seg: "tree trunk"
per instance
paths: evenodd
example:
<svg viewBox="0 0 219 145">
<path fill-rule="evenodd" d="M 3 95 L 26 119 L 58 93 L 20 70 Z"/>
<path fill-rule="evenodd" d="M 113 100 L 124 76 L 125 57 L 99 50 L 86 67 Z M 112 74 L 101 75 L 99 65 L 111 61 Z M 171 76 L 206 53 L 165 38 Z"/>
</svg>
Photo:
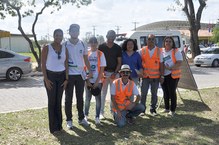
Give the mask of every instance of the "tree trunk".
<svg viewBox="0 0 219 145">
<path fill-rule="evenodd" d="M 191 35 L 190 33 L 190 43 L 191 41 L 190 46 L 192 53 L 192 58 L 193 58 L 198 55 L 200 54 L 199 42 L 198 37 L 198 30 L 192 29 L 190 31 Z"/>
</svg>

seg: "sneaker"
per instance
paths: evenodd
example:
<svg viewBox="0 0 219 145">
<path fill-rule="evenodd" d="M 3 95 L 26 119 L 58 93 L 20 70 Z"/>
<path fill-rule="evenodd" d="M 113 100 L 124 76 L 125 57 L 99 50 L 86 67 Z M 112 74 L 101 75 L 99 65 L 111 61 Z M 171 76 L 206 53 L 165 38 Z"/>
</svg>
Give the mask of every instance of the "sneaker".
<svg viewBox="0 0 219 145">
<path fill-rule="evenodd" d="M 100 124 L 100 119 L 97 117 L 96 116 L 95 123 L 96 125 Z"/>
<path fill-rule="evenodd" d="M 134 124 L 134 120 L 133 117 L 127 117 L 126 120 L 127 118 L 127 123 L 131 125 Z"/>
<path fill-rule="evenodd" d="M 104 115 L 102 114 L 100 114 L 99 117 L 100 121 L 101 120 L 105 119 Z"/>
<path fill-rule="evenodd" d="M 68 129 L 72 129 L 73 127 L 72 121 L 67 121 L 67 127 Z"/>
<path fill-rule="evenodd" d="M 167 109 L 165 109 L 160 112 L 162 113 L 169 113 L 169 110 Z"/>
<path fill-rule="evenodd" d="M 86 119 L 83 119 L 79 121 L 80 126 L 81 125 L 88 126 L 90 125 Z"/>
<path fill-rule="evenodd" d="M 166 115 L 173 117 L 175 114 L 175 112 L 171 111 Z"/>
<path fill-rule="evenodd" d="M 151 109 L 150 112 L 152 116 L 157 116 L 158 115 L 155 109 Z"/>
<path fill-rule="evenodd" d="M 88 116 L 86 114 L 84 118 L 87 122 L 88 120 Z"/>
<path fill-rule="evenodd" d="M 139 116 L 145 116 L 146 115 L 145 112 L 142 112 L 142 114 L 141 112 Z"/>
</svg>

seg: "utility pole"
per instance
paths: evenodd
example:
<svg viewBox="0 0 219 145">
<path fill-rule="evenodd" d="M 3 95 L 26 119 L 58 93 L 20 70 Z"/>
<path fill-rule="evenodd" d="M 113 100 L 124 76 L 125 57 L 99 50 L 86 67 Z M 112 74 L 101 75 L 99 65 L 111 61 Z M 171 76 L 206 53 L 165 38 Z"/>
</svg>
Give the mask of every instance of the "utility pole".
<svg viewBox="0 0 219 145">
<path fill-rule="evenodd" d="M 131 23 L 134 23 L 134 29 L 136 32 L 136 25 L 140 22 L 135 22 L 137 21 Z"/>
<path fill-rule="evenodd" d="M 95 32 L 96 28 L 95 30 L 96 26 L 95 25 L 91 26 L 93 27 L 93 34 L 95 37 Z"/>
<path fill-rule="evenodd" d="M 116 28 L 117 34 L 119 34 L 120 26 L 115 26 Z"/>
</svg>

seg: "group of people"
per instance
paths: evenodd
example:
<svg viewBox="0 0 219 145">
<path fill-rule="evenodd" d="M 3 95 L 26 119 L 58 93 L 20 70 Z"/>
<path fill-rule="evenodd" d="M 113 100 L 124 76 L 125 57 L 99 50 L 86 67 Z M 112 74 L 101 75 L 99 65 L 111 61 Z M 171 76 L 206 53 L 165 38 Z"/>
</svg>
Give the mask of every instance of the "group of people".
<svg viewBox="0 0 219 145">
<path fill-rule="evenodd" d="M 100 125 L 100 120 L 105 118 L 105 107 L 106 97 L 108 90 L 108 86 L 110 86 L 110 96 L 111 94 L 110 110 L 118 127 L 122 127 L 127 123 L 133 124 L 134 118 L 140 114 L 144 115 L 146 111 L 146 101 L 149 87 L 151 91 L 151 99 L 150 112 L 153 116 L 157 115 L 156 109 L 157 105 L 157 91 L 160 83 L 164 93 L 165 112 L 172 116 L 175 114 L 177 100 L 176 93 L 177 84 L 180 77 L 180 67 L 183 59 L 181 53 L 175 46 L 173 38 L 168 36 L 164 39 L 163 48 L 156 47 L 156 37 L 151 33 L 147 38 L 147 46 L 138 50 L 135 40 L 128 39 L 123 43 L 122 47 L 114 43 L 116 36 L 115 31 L 109 30 L 106 35 L 107 41 L 99 45 L 96 37 L 91 37 L 88 42 L 90 49 L 78 38 L 80 31 L 80 26 L 77 24 L 71 24 L 69 30 L 70 37 L 66 42 L 62 43 L 63 37 L 63 31 L 60 29 L 56 29 L 53 34 L 54 40 L 51 44 L 45 45 L 42 50 L 42 70 L 44 78 L 44 82 L 48 98 L 48 108 L 49 128 L 51 133 L 55 133 L 62 130 L 62 97 L 64 89 L 65 91 L 65 111 L 67 128 L 73 129 L 72 114 L 72 110 L 73 92 L 75 87 L 76 103 L 78 114 L 78 123 L 85 126 L 89 126 L 88 120 L 91 97 L 95 95 L 96 105 L 95 123 Z M 84 89 L 86 94 L 85 103 L 83 97 Z M 141 94 L 136 86 L 140 86 Z"/>
</svg>

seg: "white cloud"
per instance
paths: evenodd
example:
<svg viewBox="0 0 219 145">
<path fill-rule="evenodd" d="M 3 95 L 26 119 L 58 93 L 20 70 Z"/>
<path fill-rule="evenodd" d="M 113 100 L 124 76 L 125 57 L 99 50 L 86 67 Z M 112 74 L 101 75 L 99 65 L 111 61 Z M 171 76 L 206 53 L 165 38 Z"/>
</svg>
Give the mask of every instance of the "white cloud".
<svg viewBox="0 0 219 145">
<path fill-rule="evenodd" d="M 44 36 L 48 34 L 52 35 L 54 29 L 61 28 L 66 34 L 70 24 L 75 23 L 80 24 L 81 28 L 81 37 L 85 37 L 84 36 L 86 32 L 93 32 L 93 25 L 96 29 L 95 33 L 105 36 L 106 32 L 110 29 L 116 29 L 116 26 L 120 26 L 119 32 L 123 32 L 128 31 L 134 28 L 133 22 L 136 21 L 138 26 L 158 21 L 167 20 L 185 20 L 187 19 L 184 14 L 180 11 L 172 12 L 174 11 L 167 11 L 167 9 L 172 3 L 173 5 L 173 0 L 135 0 L 95 0 L 91 5 L 87 6 L 83 6 L 79 9 L 74 6 L 70 5 L 63 6 L 61 10 L 51 15 L 47 9 L 39 18 L 38 22 L 36 26 L 36 33 L 40 36 Z M 207 0 L 207 8 L 203 12 L 202 18 L 202 22 L 207 22 L 215 23 L 218 18 L 219 18 L 218 11 L 219 4 L 218 0 Z M 0 20 L 0 29 L 8 30 L 14 33 L 20 33 L 17 29 L 17 19 L 15 18 L 8 17 L 4 20 Z M 23 24 L 25 32 L 31 32 L 31 27 L 33 18 L 29 17 L 30 18 L 26 18 Z"/>
</svg>

